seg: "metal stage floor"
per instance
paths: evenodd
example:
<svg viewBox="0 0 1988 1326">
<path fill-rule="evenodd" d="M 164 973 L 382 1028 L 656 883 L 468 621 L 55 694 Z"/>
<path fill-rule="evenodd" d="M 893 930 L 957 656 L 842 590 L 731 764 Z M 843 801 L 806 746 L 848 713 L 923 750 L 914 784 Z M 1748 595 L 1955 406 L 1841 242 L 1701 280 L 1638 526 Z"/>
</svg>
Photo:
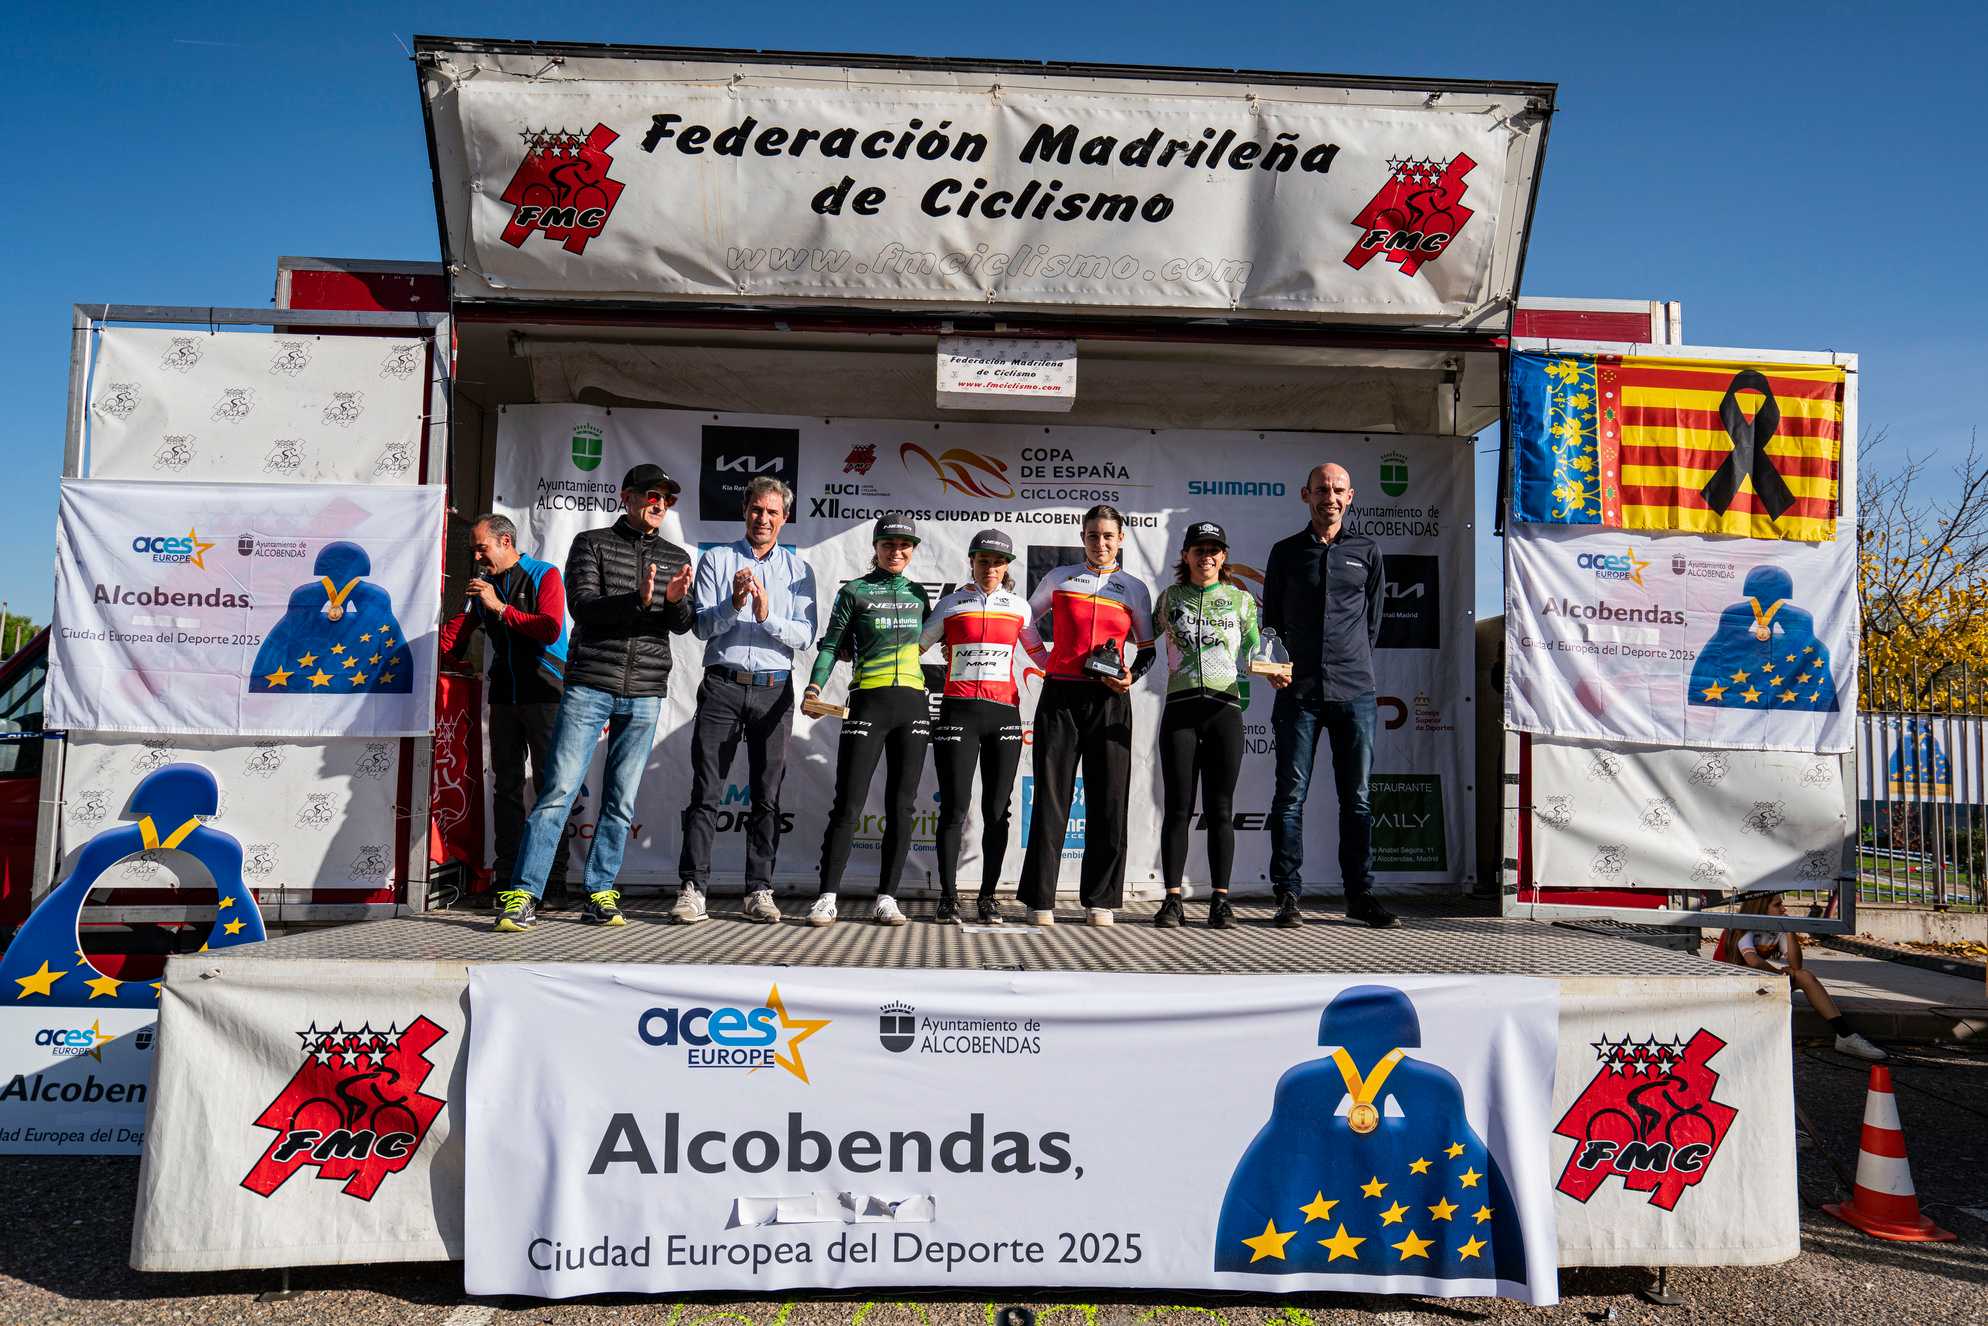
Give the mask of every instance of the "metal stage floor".
<svg viewBox="0 0 1988 1326">
<path fill-rule="evenodd" d="M 906 900 L 907 926 L 885 927 L 847 916 L 834 926 L 815 929 L 802 920 L 810 898 L 781 899 L 786 923 L 768 926 L 731 915 L 737 899 L 718 898 L 710 921 L 692 926 L 671 925 L 664 899 L 628 903 L 629 925 L 613 929 L 583 925 L 575 911 L 542 913 L 537 928 L 525 934 L 496 934 L 487 911 L 449 910 L 289 935 L 229 951 L 230 960 L 280 959 L 451 962 L 583 962 L 1171 973 L 1438 973 L 1687 978 L 1757 985 L 1757 978 L 1740 968 L 1617 935 L 1528 920 L 1403 912 L 1400 926 L 1378 932 L 1313 903 L 1305 927 L 1281 930 L 1269 924 L 1273 906 L 1268 899 L 1236 902 L 1237 928 L 1211 932 L 1200 925 L 1206 903 L 1191 900 L 1189 927 L 1161 932 L 1149 924 L 1156 903 L 1130 904 L 1112 927 L 1088 927 L 1074 907 L 1059 913 L 1057 926 L 1039 930 L 1017 922 L 1019 908 L 1007 905 L 1008 923 L 994 931 L 930 924 L 931 901 Z M 852 899 L 851 914 L 867 915 L 868 899 Z"/>
</svg>

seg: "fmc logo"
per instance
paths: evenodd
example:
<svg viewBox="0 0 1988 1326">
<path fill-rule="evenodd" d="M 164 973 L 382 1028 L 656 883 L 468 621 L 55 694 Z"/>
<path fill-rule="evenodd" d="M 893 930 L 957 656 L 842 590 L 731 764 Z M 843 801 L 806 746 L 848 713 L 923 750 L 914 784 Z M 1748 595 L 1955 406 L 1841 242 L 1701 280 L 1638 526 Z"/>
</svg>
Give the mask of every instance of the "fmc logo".
<svg viewBox="0 0 1988 1326">
<path fill-rule="evenodd" d="M 170 535 L 141 535 L 134 538 L 131 545 L 134 552 L 148 555 L 154 563 L 189 564 L 205 570 L 204 556 L 215 544 L 201 541 L 195 530 L 190 528 L 184 536 Z"/>
<path fill-rule="evenodd" d="M 1594 574 L 1597 579 L 1631 583 L 1639 587 L 1645 585 L 1641 574 L 1651 563 L 1636 556 L 1633 548 L 1626 548 L 1622 554 L 1582 553 L 1577 558 L 1577 566 Z"/>
<path fill-rule="evenodd" d="M 831 1019 L 796 1018 L 788 1013 L 776 984 L 772 986 L 764 1003 L 748 1010 L 734 1006 L 677 1008 L 652 1006 L 640 1015 L 635 1028 L 643 1043 L 657 1047 L 685 1047 L 687 1066 L 695 1068 L 730 1068 L 751 1070 L 779 1066 L 804 1083 L 811 1081 L 799 1045 L 828 1026 Z"/>
<path fill-rule="evenodd" d="M 523 130 L 525 154 L 500 200 L 513 208 L 501 237 L 505 243 L 517 249 L 536 230 L 574 254 L 583 254 L 588 242 L 603 230 L 625 185 L 608 177 L 613 158 L 606 150 L 619 136 L 599 122 L 584 137 L 566 130 Z"/>
</svg>

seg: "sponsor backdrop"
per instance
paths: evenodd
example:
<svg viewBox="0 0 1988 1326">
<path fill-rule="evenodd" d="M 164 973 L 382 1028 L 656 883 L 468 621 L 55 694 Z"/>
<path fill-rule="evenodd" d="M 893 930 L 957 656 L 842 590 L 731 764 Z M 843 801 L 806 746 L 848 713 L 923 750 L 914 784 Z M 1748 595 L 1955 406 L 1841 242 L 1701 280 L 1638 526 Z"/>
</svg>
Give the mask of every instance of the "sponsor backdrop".
<svg viewBox="0 0 1988 1326">
<path fill-rule="evenodd" d="M 656 62 L 630 82 L 587 77 L 588 62 L 571 58 L 551 83 L 445 60 L 428 83 L 443 157 L 441 191 L 466 276 L 506 295 L 673 297 L 713 299 L 813 298 L 1259 310 L 1459 318 L 1498 295 L 1500 240 L 1524 220 L 1520 174 L 1538 145 L 1521 96 L 1348 106 L 1345 91 L 1237 89 L 1231 96 L 1144 95 L 1090 79 L 1080 95 L 1010 78 L 994 89 L 887 87 L 876 81 L 822 89 L 741 66 L 735 75 Z"/>
<path fill-rule="evenodd" d="M 154 1009 L 0 1006 L 0 1154 L 137 1154 L 143 1141 L 156 1041 Z"/>
<path fill-rule="evenodd" d="M 218 735 L 379 736 L 420 734 L 432 725 L 443 503 L 440 488 L 62 481 L 48 722 L 51 728 Z"/>
<path fill-rule="evenodd" d="M 418 484 L 421 432 L 426 400 L 426 341 L 369 337 L 305 336 L 110 328 L 101 333 L 92 377 L 88 475 L 98 478 L 220 482 Z"/>
<path fill-rule="evenodd" d="M 906 972 L 880 1007 L 873 977 L 834 970 L 501 965 L 472 967 L 465 1273 L 467 1292 L 560 1298 L 603 1292 L 752 1291 L 875 1285 L 1147 1285 L 1268 1292 L 1365 1291 L 1557 1301 L 1556 1248 L 1547 1143 L 1558 998 L 1553 982 L 1519 977 L 1392 977 L 1373 985 L 1350 979 Z M 1106 1105 L 1175 1095 L 1186 1080 L 1201 1084 L 1165 1112 Z M 491 1109 L 525 1081 L 538 1085 L 515 1109 Z M 1248 1035 L 1210 1034 L 1209 1008 Z"/>
<path fill-rule="evenodd" d="M 1079 518 L 1096 501 L 1119 506 L 1129 521 L 1125 566 L 1157 589 L 1171 580 L 1181 530 L 1192 520 L 1215 519 L 1228 528 L 1236 572 L 1257 593 L 1270 544 L 1305 524 L 1299 492 L 1310 465 L 1332 458 L 1351 469 L 1358 495 L 1350 523 L 1375 537 L 1387 560 L 1387 615 L 1377 656 L 1380 696 L 1373 790 L 1377 868 L 1385 882 L 1457 882 L 1471 877 L 1471 548 L 1469 447 L 1454 439 L 1283 433 L 1175 431 L 841 420 L 552 405 L 507 408 L 499 421 L 494 504 L 518 522 L 526 550 L 562 563 L 574 534 L 617 518 L 619 478 L 637 461 L 660 462 L 686 489 L 664 532 L 692 552 L 741 537 L 737 495 L 750 475 L 777 475 L 797 488 L 796 517 L 781 535 L 815 566 L 824 618 L 835 589 L 869 567 L 871 522 L 885 510 L 910 510 L 924 539 L 909 570 L 936 599 L 967 577 L 966 543 L 985 525 L 1007 528 L 1018 548 L 1013 574 L 1023 594 L 1057 564 L 1082 558 Z M 638 805 L 625 882 L 674 883 L 701 643 L 679 637 L 676 674 Z M 838 725 L 797 716 L 783 799 L 782 881 L 812 885 L 832 789 Z M 1255 686 L 1244 716 L 1247 751 L 1236 798 L 1238 892 L 1267 891 L 1268 817 L 1274 770 L 1267 686 Z M 1154 744 L 1165 681 L 1160 667 L 1136 690 L 1128 884 L 1157 894 L 1160 778 Z M 1336 813 L 1322 765 L 1305 828 L 1312 880 L 1336 882 Z M 746 782 L 741 758 L 721 806 L 716 876 L 742 875 Z M 928 767 L 917 800 L 912 871 L 932 871 L 937 782 Z M 883 825 L 881 778 L 859 827 L 852 877 L 872 874 Z M 1027 757 L 1017 778 L 1010 872 L 1019 871 L 1033 782 Z M 592 831 L 600 777 L 598 761 L 570 829 L 574 851 L 584 851 Z M 1066 882 L 1074 888 L 1084 822 L 1074 813 L 1065 852 Z M 963 878 L 978 878 L 978 807 L 967 828 Z M 1023 677 L 1023 718 L 1032 717 L 1039 677 Z M 1206 878 L 1199 833 L 1188 862 L 1189 880 Z M 833 697 L 847 684 L 845 667 L 828 689 Z"/>
<path fill-rule="evenodd" d="M 1657 537 L 1513 524 L 1506 539 L 1508 673 L 1506 719 L 1508 726 L 1535 734 L 1676 746 L 1841 752 L 1852 748 L 1857 664 L 1854 525 L 1846 523 L 1836 539 L 1819 543 L 1670 534 Z"/>
<path fill-rule="evenodd" d="M 1540 738 L 1531 741 L 1533 838 L 1531 879 L 1538 885 L 1622 888 L 1640 885 L 1665 890 L 1829 889 L 1840 873 L 1848 826 L 1841 756 L 1741 750 L 1668 749 Z"/>
</svg>

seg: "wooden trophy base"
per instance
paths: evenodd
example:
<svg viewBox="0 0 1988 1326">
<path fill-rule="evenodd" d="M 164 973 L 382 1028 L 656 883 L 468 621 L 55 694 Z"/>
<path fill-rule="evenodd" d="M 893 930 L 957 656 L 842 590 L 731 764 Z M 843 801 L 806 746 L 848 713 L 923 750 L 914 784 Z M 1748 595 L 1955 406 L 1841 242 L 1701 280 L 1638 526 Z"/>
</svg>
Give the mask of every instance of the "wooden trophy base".
<svg viewBox="0 0 1988 1326">
<path fill-rule="evenodd" d="M 803 713 L 811 718 L 832 718 L 843 719 L 847 717 L 848 711 L 847 706 L 833 704 L 816 698 L 804 698 L 800 706 Z"/>
</svg>

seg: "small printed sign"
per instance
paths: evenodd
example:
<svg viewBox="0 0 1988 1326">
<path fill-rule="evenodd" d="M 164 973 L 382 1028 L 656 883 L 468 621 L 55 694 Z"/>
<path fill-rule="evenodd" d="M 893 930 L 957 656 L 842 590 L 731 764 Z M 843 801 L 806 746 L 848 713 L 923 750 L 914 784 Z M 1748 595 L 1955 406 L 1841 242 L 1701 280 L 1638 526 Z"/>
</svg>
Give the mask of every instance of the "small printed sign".
<svg viewBox="0 0 1988 1326">
<path fill-rule="evenodd" d="M 940 408 L 1069 411 L 1076 400 L 1076 345 L 1074 340 L 1009 339 L 970 337 L 940 337 L 938 347 L 937 372 L 937 400 Z"/>
</svg>

